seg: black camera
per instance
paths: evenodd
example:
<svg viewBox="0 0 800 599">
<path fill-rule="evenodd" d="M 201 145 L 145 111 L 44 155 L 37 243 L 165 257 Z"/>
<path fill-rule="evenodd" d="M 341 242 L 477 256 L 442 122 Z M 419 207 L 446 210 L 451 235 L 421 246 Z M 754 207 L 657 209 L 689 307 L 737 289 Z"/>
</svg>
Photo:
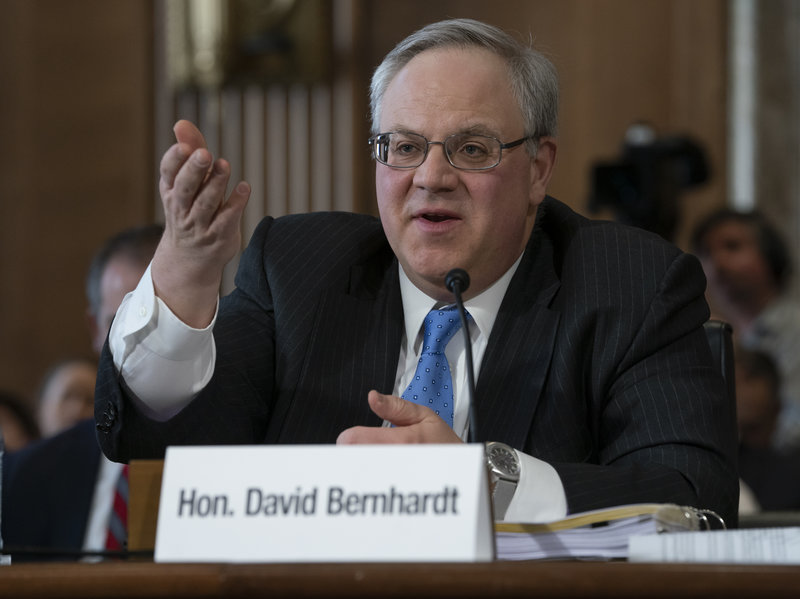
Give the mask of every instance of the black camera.
<svg viewBox="0 0 800 599">
<path fill-rule="evenodd" d="M 592 167 L 589 209 L 594 213 L 610 209 L 615 215 L 616 220 L 654 232 L 671 241 L 680 218 L 678 196 L 686 189 L 697 186 L 707 181 L 709 177 L 709 167 L 705 152 L 701 146 L 686 136 L 658 137 L 649 125 L 637 124 L 628 129 L 620 158 L 614 162 L 598 162 Z"/>
</svg>

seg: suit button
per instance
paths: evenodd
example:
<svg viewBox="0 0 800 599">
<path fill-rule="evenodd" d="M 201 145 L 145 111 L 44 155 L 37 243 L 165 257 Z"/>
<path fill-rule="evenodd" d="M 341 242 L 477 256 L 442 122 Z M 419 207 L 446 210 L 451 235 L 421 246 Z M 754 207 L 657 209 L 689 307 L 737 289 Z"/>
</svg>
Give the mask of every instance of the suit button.
<svg viewBox="0 0 800 599">
<path fill-rule="evenodd" d="M 116 419 L 117 410 L 115 405 L 113 403 L 109 403 L 100 420 L 95 424 L 98 431 L 106 433 L 110 431 Z"/>
</svg>

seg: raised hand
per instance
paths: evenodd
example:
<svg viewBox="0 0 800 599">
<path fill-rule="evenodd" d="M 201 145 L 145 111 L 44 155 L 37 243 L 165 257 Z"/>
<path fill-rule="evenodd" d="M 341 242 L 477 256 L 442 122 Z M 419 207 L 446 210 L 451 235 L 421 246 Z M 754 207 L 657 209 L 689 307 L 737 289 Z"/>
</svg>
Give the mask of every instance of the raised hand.
<svg viewBox="0 0 800 599">
<path fill-rule="evenodd" d="M 213 158 L 200 131 L 189 121 L 181 120 L 173 127 L 177 142 L 167 150 L 161 160 L 159 187 L 165 214 L 165 231 L 153 260 L 152 275 L 156 293 L 182 321 L 196 328 L 208 326 L 213 317 L 224 267 L 234 256 L 241 246 L 241 217 L 250 194 L 250 186 L 245 182 L 239 182 L 226 200 L 225 195 L 231 170 L 228 161 Z"/>
</svg>

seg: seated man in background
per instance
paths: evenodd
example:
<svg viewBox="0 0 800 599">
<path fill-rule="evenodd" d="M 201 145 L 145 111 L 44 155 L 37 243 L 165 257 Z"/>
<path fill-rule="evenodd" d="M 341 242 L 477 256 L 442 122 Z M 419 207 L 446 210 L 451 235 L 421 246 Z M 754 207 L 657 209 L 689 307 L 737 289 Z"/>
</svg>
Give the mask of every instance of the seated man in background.
<svg viewBox="0 0 800 599">
<path fill-rule="evenodd" d="M 82 420 L 93 417 L 94 393 L 97 368 L 95 363 L 86 359 L 69 359 L 56 364 L 45 374 L 37 396 L 38 422 L 43 437 L 52 436 L 72 426 Z"/>
<path fill-rule="evenodd" d="M 30 547 L 34 553 L 14 556 L 15 561 L 30 559 L 77 557 L 83 552 L 107 550 L 108 525 L 115 488 L 123 465 L 111 462 L 102 456 L 97 440 L 94 418 L 89 417 L 60 433 L 7 456 L 3 463 L 2 534 L 7 550 L 13 554 L 13 547 Z M 147 267 L 163 231 L 159 224 L 128 229 L 112 237 L 94 256 L 87 279 L 87 293 L 93 324 L 90 330 L 96 348 L 101 327 L 107 326 L 124 294 L 126 282 L 133 287 Z"/>
<path fill-rule="evenodd" d="M 703 295 L 706 282 L 698 261 L 654 235 L 622 225 L 588 221 L 545 193 L 555 164 L 558 92 L 555 68 L 545 57 L 494 27 L 461 18 L 429 25 L 401 42 L 374 72 L 371 91 L 373 153 L 380 218 L 346 213 L 317 213 L 262 220 L 241 260 L 233 293 L 217 302 L 223 269 L 241 245 L 239 221 L 251 188 L 241 181 L 225 200 L 230 165 L 212 158 L 198 129 L 184 120 L 175 125 L 176 142 L 162 158 L 160 188 L 166 216 L 165 233 L 146 275 L 118 312 L 99 366 L 95 413 L 103 451 L 112 459 L 161 458 L 170 444 L 297 443 L 459 443 L 467 439 L 470 425 L 464 338 L 454 333 L 444 351 L 452 384 L 433 404 L 416 402 L 411 388 L 429 321 L 453 319 L 446 275 L 453 267 L 467 270 L 472 282 L 464 295 L 476 368 L 477 441 L 499 442 L 519 470 L 508 495 L 493 502 L 497 520 L 542 521 L 585 510 L 638 502 L 672 502 L 714 510 L 734 524 L 738 497 L 735 419 L 702 327 L 710 314 Z"/>
</svg>

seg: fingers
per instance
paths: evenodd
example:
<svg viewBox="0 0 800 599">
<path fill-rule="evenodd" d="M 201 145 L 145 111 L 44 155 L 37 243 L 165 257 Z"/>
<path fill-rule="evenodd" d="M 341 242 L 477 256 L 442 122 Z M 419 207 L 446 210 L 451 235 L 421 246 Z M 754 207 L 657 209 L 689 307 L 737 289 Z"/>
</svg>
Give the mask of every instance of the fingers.
<svg viewBox="0 0 800 599">
<path fill-rule="evenodd" d="M 175 177 L 185 162 L 198 150 L 207 150 L 207 144 L 202 134 L 194 124 L 186 120 L 179 120 L 173 128 L 177 143 L 172 146 L 165 154 L 161 161 L 160 172 L 162 181 L 169 189 L 173 186 Z M 211 166 L 211 153 L 204 152 L 199 154 L 197 160 L 203 162 L 208 162 L 206 169 Z"/>
<path fill-rule="evenodd" d="M 419 405 L 395 396 L 382 394 L 372 389 L 368 395 L 368 402 L 373 412 L 381 418 L 390 422 L 396 426 L 407 426 L 415 424 L 422 421 L 426 417 L 426 413 L 431 414 L 433 413 Z"/>
<path fill-rule="evenodd" d="M 243 207 L 240 203 L 249 197 L 249 186 L 244 194 L 235 190 L 230 196 L 234 201 L 230 207 L 225 207 L 225 193 L 231 173 L 230 166 L 227 161 L 220 159 L 214 161 L 212 156 L 205 146 L 205 140 L 199 130 L 189 121 L 181 120 L 174 126 L 177 142 L 165 152 L 160 165 L 160 189 L 165 211 L 168 221 L 172 220 L 177 225 L 182 222 L 186 225 L 208 227 L 217 213 L 224 208 L 232 212 L 241 214 Z"/>
<path fill-rule="evenodd" d="M 202 134 L 194 124 L 187 120 L 179 120 L 172 128 L 178 143 L 188 145 L 190 153 L 196 149 L 203 148 L 207 148 L 207 144 Z"/>
<path fill-rule="evenodd" d="M 231 174 L 231 166 L 223 159 L 214 160 L 200 131 L 189 121 L 179 121 L 174 128 L 176 142 L 165 152 L 160 165 L 160 188 L 165 216 L 165 232 L 154 256 L 152 266 L 153 283 L 157 294 L 180 319 L 191 326 L 202 328 L 208 324 L 215 308 L 224 267 L 241 247 L 241 218 L 251 190 L 248 184 L 241 182 L 232 191 L 226 200 L 226 191 Z"/>
<path fill-rule="evenodd" d="M 231 193 L 228 199 L 216 213 L 213 217 L 213 221 L 212 228 L 216 227 L 218 236 L 225 239 L 229 239 L 234 237 L 238 237 L 241 218 L 250 195 L 251 189 L 249 185 L 245 182 L 240 182 Z M 235 252 L 238 248 L 238 243 L 233 245 L 231 249 Z M 232 254 L 228 259 L 233 257 Z"/>
<path fill-rule="evenodd" d="M 375 414 L 394 425 L 394 428 L 382 427 L 352 427 L 342 432 L 337 439 L 337 444 L 429 443 L 457 443 L 462 441 L 445 422 L 431 410 L 395 396 L 381 394 L 373 390 L 368 395 L 368 403 Z"/>
<path fill-rule="evenodd" d="M 398 433 L 398 429 L 371 427 L 358 426 L 344 430 L 338 437 L 336 441 L 336 445 L 363 444 L 399 444 L 405 442 Z"/>
<path fill-rule="evenodd" d="M 174 209 L 184 212 L 188 212 L 201 192 L 206 192 L 205 203 L 209 202 L 208 194 L 215 193 L 220 194 L 224 193 L 224 185 L 220 190 L 220 177 L 224 178 L 226 184 L 229 173 L 228 164 L 222 165 L 218 161 L 212 164 L 211 154 L 206 149 L 198 149 L 190 155 L 183 155 L 184 148 L 177 143 L 165 155 L 161 165 L 161 178 L 160 187 L 166 210 Z M 216 201 L 217 206 L 221 201 L 221 194 Z"/>
<path fill-rule="evenodd" d="M 173 190 L 175 193 L 174 197 L 180 210 L 187 212 L 192 212 L 192 220 L 204 226 L 210 223 L 215 214 L 223 204 L 231 170 L 228 162 L 221 159 L 216 160 L 212 165 L 204 154 L 205 150 L 198 150 L 191 157 L 187 164 L 190 168 L 183 168 L 176 178 Z"/>
</svg>

